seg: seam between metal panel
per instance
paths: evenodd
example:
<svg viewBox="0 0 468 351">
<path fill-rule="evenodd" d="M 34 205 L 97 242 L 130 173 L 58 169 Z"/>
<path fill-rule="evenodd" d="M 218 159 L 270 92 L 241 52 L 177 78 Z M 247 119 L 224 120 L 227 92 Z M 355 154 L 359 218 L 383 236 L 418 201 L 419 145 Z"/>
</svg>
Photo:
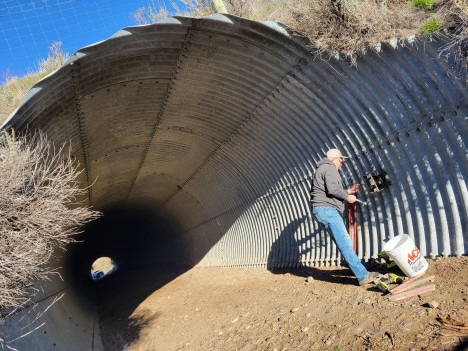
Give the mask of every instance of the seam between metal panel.
<svg viewBox="0 0 468 351">
<path fill-rule="evenodd" d="M 147 142 L 137 170 L 135 171 L 135 175 L 130 184 L 128 192 L 125 198 L 126 203 L 128 201 L 135 186 L 136 181 L 147 158 L 148 153 L 151 145 L 157 132 L 159 123 L 162 119 L 163 115 L 165 111 L 165 106 L 167 105 L 170 98 L 170 92 L 175 80 L 176 80 L 178 64 L 180 63 L 183 56 L 184 49 L 186 48 L 188 34 L 189 36 L 190 29 L 186 32 L 185 37 L 184 44 L 180 51 L 178 60 L 173 72 L 170 82 L 166 91 L 166 95 L 154 123 L 151 135 Z"/>
<path fill-rule="evenodd" d="M 78 94 L 77 87 L 77 76 L 79 76 L 79 72 L 80 68 L 79 66 L 79 62 L 74 62 L 72 67 L 71 74 L 72 87 L 74 98 L 74 105 L 76 110 L 77 116 L 77 120 L 76 118 L 80 139 L 82 149 L 82 153 L 85 165 L 84 164 L 84 169 L 86 176 L 88 192 L 88 198 L 89 204 L 92 204 L 92 190 L 91 183 L 89 176 L 89 169 L 88 146 L 88 142 L 86 133 L 84 128 L 83 121 L 83 113 L 81 107 L 81 100 Z"/>
</svg>

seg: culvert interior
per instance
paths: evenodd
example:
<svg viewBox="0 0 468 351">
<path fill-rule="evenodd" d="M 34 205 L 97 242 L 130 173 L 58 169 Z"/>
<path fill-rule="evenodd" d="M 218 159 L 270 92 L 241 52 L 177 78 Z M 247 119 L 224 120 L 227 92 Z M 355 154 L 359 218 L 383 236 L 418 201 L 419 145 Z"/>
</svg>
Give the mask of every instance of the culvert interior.
<svg viewBox="0 0 468 351">
<path fill-rule="evenodd" d="M 100 323 L 93 325 L 93 340 L 89 348 L 119 350 L 124 349 L 126 344 L 138 337 L 140 325 L 129 317 L 139 304 L 151 294 L 190 268 L 182 263 L 187 252 L 184 252 L 184 244 L 177 239 L 180 232 L 176 222 L 168 216 L 153 213 L 147 205 L 133 203 L 125 206 L 106 208 L 102 217 L 86 227 L 82 235 L 77 237 L 78 243 L 70 245 L 63 261 L 63 278 L 67 283 L 67 292 L 73 296 L 73 303 L 78 306 L 83 306 L 94 312 L 93 323 Z M 117 270 L 98 281 L 92 280 L 90 274 L 91 265 L 94 260 L 103 256 L 110 257 L 116 264 Z M 115 339 L 115 332 L 123 332 L 125 340 Z M 46 324 L 43 329 L 48 329 Z"/>
<path fill-rule="evenodd" d="M 284 267 L 305 264 L 318 266 L 339 264 L 341 258 L 328 235 L 310 217 L 308 206 L 309 180 L 315 166 L 329 148 L 338 147 L 351 158 L 343 166 L 346 183 L 363 183 L 361 198 L 369 205 L 358 209 L 357 253 L 364 260 L 375 258 L 389 238 L 407 232 L 425 255 L 466 255 L 468 245 L 467 134 L 468 114 L 465 66 L 440 55 L 444 41 L 392 41 L 359 58 L 357 68 L 336 55 L 317 57 L 311 44 L 275 23 L 259 23 L 231 16 L 217 15 L 205 19 L 172 18 L 153 25 L 125 28 L 107 40 L 78 50 L 61 68 L 37 84 L 3 127 L 19 131 L 41 129 L 56 143 L 71 142 L 73 156 L 83 168 L 79 181 L 90 188 L 85 202 L 105 215 L 86 227 L 81 239 L 53 263 L 63 274 L 44 283 L 34 304 L 10 317 L 4 325 L 5 340 L 20 350 L 101 350 L 108 330 L 98 322 L 103 318 L 120 322 L 113 327 L 126 328 L 131 311 L 149 294 L 189 268 L 208 266 Z M 119 269 L 100 282 L 90 280 L 90 266 L 97 256 L 112 256 Z M 369 174 L 382 176 L 392 185 L 377 191 L 367 182 Z M 35 319 L 37 312 L 46 310 L 40 319 Z M 17 338 L 36 327 L 27 337 Z"/>
<path fill-rule="evenodd" d="M 184 245 L 176 239 L 181 230 L 176 228 L 176 223 L 161 215 L 156 215 L 141 205 L 133 204 L 129 206 L 105 209 L 101 218 L 86 226 L 82 234 L 76 237 L 77 242 L 69 245 L 66 253 L 63 257 L 63 275 L 70 288 L 75 291 L 78 298 L 92 303 L 97 296 L 113 296 L 112 289 L 123 290 L 126 285 L 135 291 L 141 286 L 131 284 L 132 277 L 150 274 L 145 280 L 150 283 L 160 270 L 166 270 L 168 266 L 176 265 L 183 266 L 184 249 Z M 93 281 L 90 274 L 92 263 L 97 259 L 104 256 L 111 258 L 115 263 L 118 270 L 99 281 Z M 109 291 L 109 280 L 112 284 Z M 142 285 L 143 290 L 148 290 Z M 124 294 L 124 299 L 129 298 Z"/>
</svg>

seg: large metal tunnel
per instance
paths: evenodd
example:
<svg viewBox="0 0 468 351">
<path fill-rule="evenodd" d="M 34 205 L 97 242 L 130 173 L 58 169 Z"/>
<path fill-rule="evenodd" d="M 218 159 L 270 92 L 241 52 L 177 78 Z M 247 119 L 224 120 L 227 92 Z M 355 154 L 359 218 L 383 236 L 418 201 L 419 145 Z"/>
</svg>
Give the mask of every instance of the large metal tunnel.
<svg viewBox="0 0 468 351">
<path fill-rule="evenodd" d="M 468 250 L 468 174 L 467 151 L 468 113 L 466 67 L 440 55 L 445 40 L 393 40 L 358 58 L 357 67 L 336 55 L 317 57 L 311 44 L 276 23 L 261 23 L 220 14 L 200 19 L 175 17 L 152 25 L 125 28 L 107 40 L 78 50 L 60 69 L 38 83 L 3 127 L 20 131 L 42 129 L 55 143 L 71 142 L 74 157 L 82 165 L 81 183 L 89 188 L 87 204 L 104 213 L 103 217 L 89 225 L 81 238 L 83 242 L 57 256 L 56 267 L 62 267 L 62 278 L 46 282 L 35 304 L 10 317 L 3 327 L 12 346 L 25 350 L 101 350 L 108 331 L 99 321 L 111 314 L 125 318 L 151 292 L 192 266 L 293 267 L 301 264 L 318 266 L 339 264 L 341 258 L 329 236 L 311 218 L 308 206 L 310 178 L 315 166 L 329 148 L 338 147 L 351 158 L 344 163 L 343 173 L 347 183 L 362 183 L 359 197 L 369 205 L 357 207 L 357 254 L 365 261 L 377 257 L 385 242 L 397 234 L 408 233 L 425 256 L 464 255 Z M 92 260 L 102 255 L 113 256 L 121 269 L 99 285 L 88 278 Z M 45 324 L 24 338 L 11 342 L 25 331 L 17 326 L 37 327 L 43 320 Z M 36 312 L 48 308 L 47 312 L 36 322 Z"/>
</svg>

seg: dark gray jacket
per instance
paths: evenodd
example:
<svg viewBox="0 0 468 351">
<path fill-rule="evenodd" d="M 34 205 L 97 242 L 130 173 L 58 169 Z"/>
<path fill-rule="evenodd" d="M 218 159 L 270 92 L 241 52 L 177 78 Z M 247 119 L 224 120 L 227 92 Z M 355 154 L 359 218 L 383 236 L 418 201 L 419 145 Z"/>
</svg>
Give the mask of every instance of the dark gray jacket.
<svg viewBox="0 0 468 351">
<path fill-rule="evenodd" d="M 348 197 L 347 189 L 344 189 L 341 177 L 333 162 L 329 158 L 324 158 L 317 163 L 317 168 L 312 181 L 312 185 L 310 193 L 311 197 L 311 205 L 318 207 L 333 207 L 337 209 L 342 213 L 344 209 L 344 201 Z"/>
</svg>

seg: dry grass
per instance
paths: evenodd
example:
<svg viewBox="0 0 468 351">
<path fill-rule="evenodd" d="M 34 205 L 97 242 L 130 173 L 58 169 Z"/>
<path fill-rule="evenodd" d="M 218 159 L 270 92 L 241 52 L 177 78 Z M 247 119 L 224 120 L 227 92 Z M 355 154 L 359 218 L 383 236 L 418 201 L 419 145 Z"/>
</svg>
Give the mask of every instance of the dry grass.
<svg viewBox="0 0 468 351">
<path fill-rule="evenodd" d="M 461 51 L 466 53 L 466 48 L 459 44 L 468 36 L 466 32 L 467 24 L 459 18 L 466 14 L 467 3 L 462 0 L 436 0 L 432 6 L 413 6 L 411 0 L 259 0 L 251 3 L 245 0 L 224 0 L 230 13 L 255 20 L 270 20 L 282 23 L 294 31 L 308 38 L 319 54 L 324 55 L 338 52 L 345 55 L 355 65 L 357 56 L 375 48 L 377 44 L 397 37 L 402 43 L 407 38 L 423 34 L 423 25 L 425 21 L 441 23 L 441 30 L 445 30 L 447 35 L 453 37 L 453 47 L 458 47 Z M 454 21 L 460 26 L 456 35 L 453 25 Z"/>
<path fill-rule="evenodd" d="M 0 309 L 5 310 L 18 308 L 28 302 L 32 292 L 30 288 L 35 280 L 44 279 L 55 273 L 47 265 L 54 251 L 64 248 L 66 244 L 73 241 L 73 235 L 78 233 L 82 225 L 98 217 L 99 213 L 76 203 L 76 199 L 80 198 L 87 193 L 87 189 L 80 189 L 76 179 L 79 173 L 78 166 L 72 160 L 65 144 L 56 149 L 41 132 L 32 136 L 15 137 L 14 133 L 3 132 L 0 138 L 0 200 Z"/>
<path fill-rule="evenodd" d="M 61 50 L 62 43 L 58 42 L 54 42 L 49 48 L 50 52 L 47 58 L 40 60 L 38 72 L 32 73 L 20 78 L 18 77 L 6 77 L 7 82 L 4 86 L 0 86 L 0 124 L 7 119 L 10 114 L 18 107 L 25 96 L 32 86 L 47 75 L 60 67 L 65 62 L 69 55 Z"/>
<path fill-rule="evenodd" d="M 11 113 L 18 107 L 25 96 L 31 87 L 46 75 L 46 73 L 38 73 L 34 74 L 31 74 L 22 78 L 12 77 L 5 85 L 0 87 L 0 123 L 6 120 Z"/>
<path fill-rule="evenodd" d="M 321 55 L 338 52 L 344 54 L 354 65 L 358 55 L 375 48 L 377 44 L 397 37 L 402 43 L 407 38 L 422 34 L 424 30 L 423 23 L 440 23 L 440 29 L 446 31 L 446 35 L 452 37 L 452 44 L 451 49 L 458 48 L 460 56 L 468 51 L 463 43 L 468 36 L 466 21 L 461 19 L 467 14 L 468 4 L 463 0 L 436 0 L 425 3 L 429 5 L 417 5 L 410 0 L 258 0 L 254 1 L 242 0 L 223 0 L 228 13 L 254 20 L 263 21 L 276 21 L 282 23 L 287 27 L 309 39 L 317 52 Z M 189 10 L 185 15 L 199 17 L 209 15 L 217 11 L 213 5 L 208 5 L 206 0 L 183 0 Z M 460 26 L 456 31 L 453 26 L 454 21 Z M 147 14 L 151 15 L 151 8 L 149 8 Z M 438 33 L 427 33 L 431 35 L 438 35 Z M 161 18 L 153 15 L 152 19 Z"/>
<path fill-rule="evenodd" d="M 444 4 L 439 11 L 446 24 L 446 27 L 450 28 L 451 34 L 449 43 L 444 48 L 441 53 L 443 55 L 449 55 L 451 52 L 455 57 L 456 62 L 460 62 L 468 65 L 468 2 L 460 0 L 456 0 L 452 1 L 449 1 Z"/>
<path fill-rule="evenodd" d="M 373 48 L 376 44 L 396 37 L 403 38 L 416 34 L 418 30 L 418 24 L 424 17 L 423 12 L 414 10 L 407 5 L 407 1 L 395 0 L 391 1 L 355 0 L 342 1 L 338 0 L 319 0 L 315 1 L 302 1 L 298 2 L 299 7 L 289 12 L 284 12 L 284 23 L 305 36 L 314 44 L 320 53 L 333 52 L 339 52 L 345 54 L 354 63 L 358 53 Z"/>
</svg>

